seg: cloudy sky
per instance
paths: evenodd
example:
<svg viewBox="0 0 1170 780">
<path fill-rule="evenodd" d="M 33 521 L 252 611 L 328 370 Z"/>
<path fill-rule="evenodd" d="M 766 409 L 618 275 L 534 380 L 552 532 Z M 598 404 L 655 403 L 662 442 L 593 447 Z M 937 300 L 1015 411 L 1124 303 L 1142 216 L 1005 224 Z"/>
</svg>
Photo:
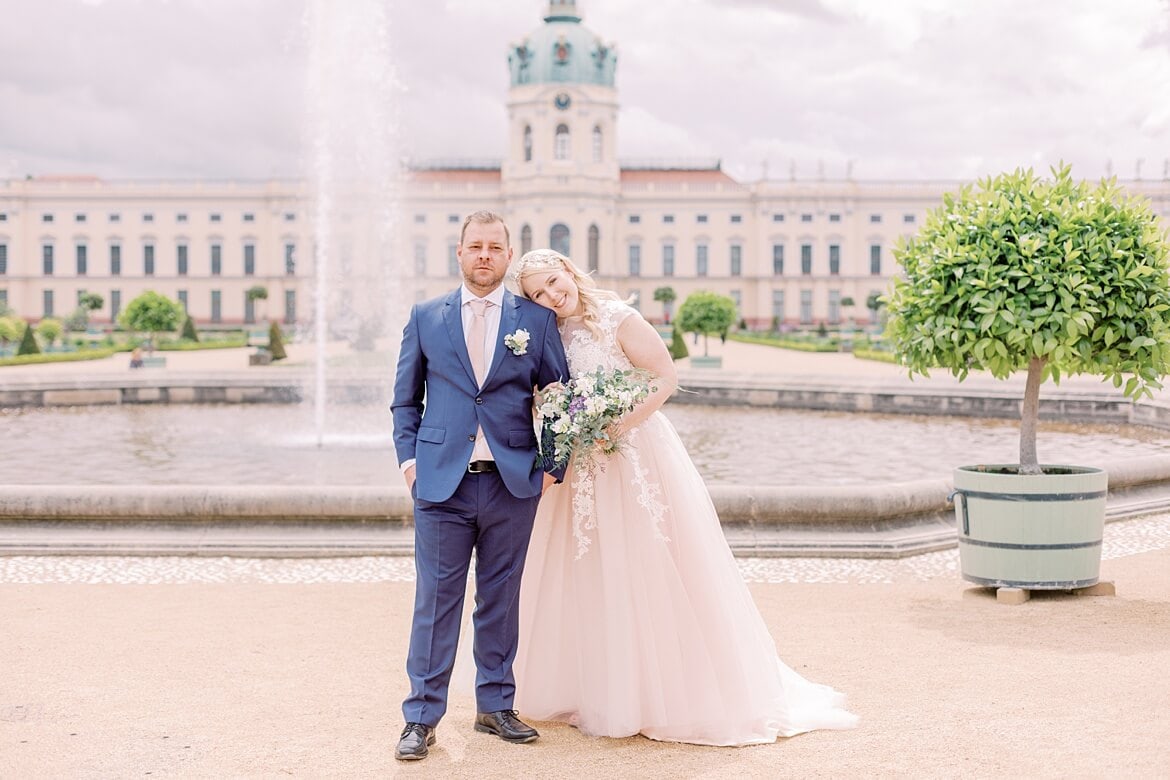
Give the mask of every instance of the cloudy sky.
<svg viewBox="0 0 1170 780">
<path fill-rule="evenodd" d="M 1120 175 L 1162 179 L 1170 150 L 1170 0 L 578 0 L 585 25 L 618 48 L 619 156 L 627 159 L 720 158 L 732 174 L 749 181 L 762 175 L 841 178 L 850 165 L 855 178 L 968 178 L 1023 164 L 1043 168 L 1064 158 L 1079 176 Z M 81 172 L 114 178 L 259 178 L 305 174 L 311 29 L 306 0 L 4 0 L 0 44 L 0 177 Z M 539 0 L 387 0 L 391 61 L 396 74 L 399 152 L 415 158 L 499 158 L 505 146 L 506 47 L 539 26 L 546 6 Z"/>
</svg>

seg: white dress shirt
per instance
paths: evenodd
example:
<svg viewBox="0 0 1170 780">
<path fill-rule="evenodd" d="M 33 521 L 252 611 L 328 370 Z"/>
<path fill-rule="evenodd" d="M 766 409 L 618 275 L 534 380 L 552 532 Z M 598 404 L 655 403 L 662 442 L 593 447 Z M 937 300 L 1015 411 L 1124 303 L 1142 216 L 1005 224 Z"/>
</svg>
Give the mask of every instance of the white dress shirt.
<svg viewBox="0 0 1170 780">
<path fill-rule="evenodd" d="M 485 310 L 485 326 L 484 363 L 485 371 L 490 370 L 498 337 L 504 291 L 502 284 L 482 298 L 492 303 Z M 461 289 L 461 311 L 464 334 L 469 333 L 474 315 L 469 302 L 479 298 L 464 285 Z M 482 428 L 478 428 L 475 442 L 470 460 L 473 461 L 494 459 Z"/>
</svg>

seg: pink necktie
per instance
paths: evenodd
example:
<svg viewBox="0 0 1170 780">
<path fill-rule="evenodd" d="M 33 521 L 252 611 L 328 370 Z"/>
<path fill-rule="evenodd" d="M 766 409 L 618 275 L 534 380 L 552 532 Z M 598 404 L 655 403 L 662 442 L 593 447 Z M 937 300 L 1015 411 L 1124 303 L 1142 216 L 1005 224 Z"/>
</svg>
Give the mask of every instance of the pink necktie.
<svg viewBox="0 0 1170 780">
<path fill-rule="evenodd" d="M 486 311 L 491 302 L 483 299 L 474 299 L 468 302 L 473 314 L 467 337 L 467 344 L 469 356 L 477 383 L 482 386 L 486 373 L 484 345 L 486 336 Z"/>
</svg>

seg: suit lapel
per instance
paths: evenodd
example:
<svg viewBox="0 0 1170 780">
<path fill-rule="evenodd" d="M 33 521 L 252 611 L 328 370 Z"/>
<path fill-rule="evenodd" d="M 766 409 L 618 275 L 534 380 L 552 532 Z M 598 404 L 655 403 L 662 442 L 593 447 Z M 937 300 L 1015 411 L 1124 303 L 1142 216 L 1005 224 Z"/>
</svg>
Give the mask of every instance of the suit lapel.
<svg viewBox="0 0 1170 780">
<path fill-rule="evenodd" d="M 501 308 L 499 328 L 495 342 L 492 362 L 485 379 L 485 385 L 489 382 L 502 363 L 506 355 L 511 356 L 511 351 L 504 344 L 503 339 L 509 334 L 516 331 L 519 320 L 519 304 L 515 295 L 505 290 Z"/>
<path fill-rule="evenodd" d="M 452 342 L 454 353 L 465 370 L 473 385 L 477 385 L 466 344 L 466 338 L 463 327 L 461 310 L 462 302 L 462 288 L 457 288 L 447 299 L 444 307 L 443 318 Z"/>
</svg>

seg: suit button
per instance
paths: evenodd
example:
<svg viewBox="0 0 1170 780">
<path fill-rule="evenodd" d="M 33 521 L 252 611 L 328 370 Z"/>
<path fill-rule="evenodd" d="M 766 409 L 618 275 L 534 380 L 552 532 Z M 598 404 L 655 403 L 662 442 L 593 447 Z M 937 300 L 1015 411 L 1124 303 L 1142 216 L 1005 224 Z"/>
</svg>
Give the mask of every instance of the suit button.
<svg viewBox="0 0 1170 780">
<path fill-rule="evenodd" d="M 468 436 L 468 440 L 473 443 L 476 439 L 476 438 L 475 434 L 472 434 Z"/>
<path fill-rule="evenodd" d="M 480 396 L 475 399 L 475 403 L 478 405 L 482 405 L 483 404 L 483 400 Z"/>
</svg>

